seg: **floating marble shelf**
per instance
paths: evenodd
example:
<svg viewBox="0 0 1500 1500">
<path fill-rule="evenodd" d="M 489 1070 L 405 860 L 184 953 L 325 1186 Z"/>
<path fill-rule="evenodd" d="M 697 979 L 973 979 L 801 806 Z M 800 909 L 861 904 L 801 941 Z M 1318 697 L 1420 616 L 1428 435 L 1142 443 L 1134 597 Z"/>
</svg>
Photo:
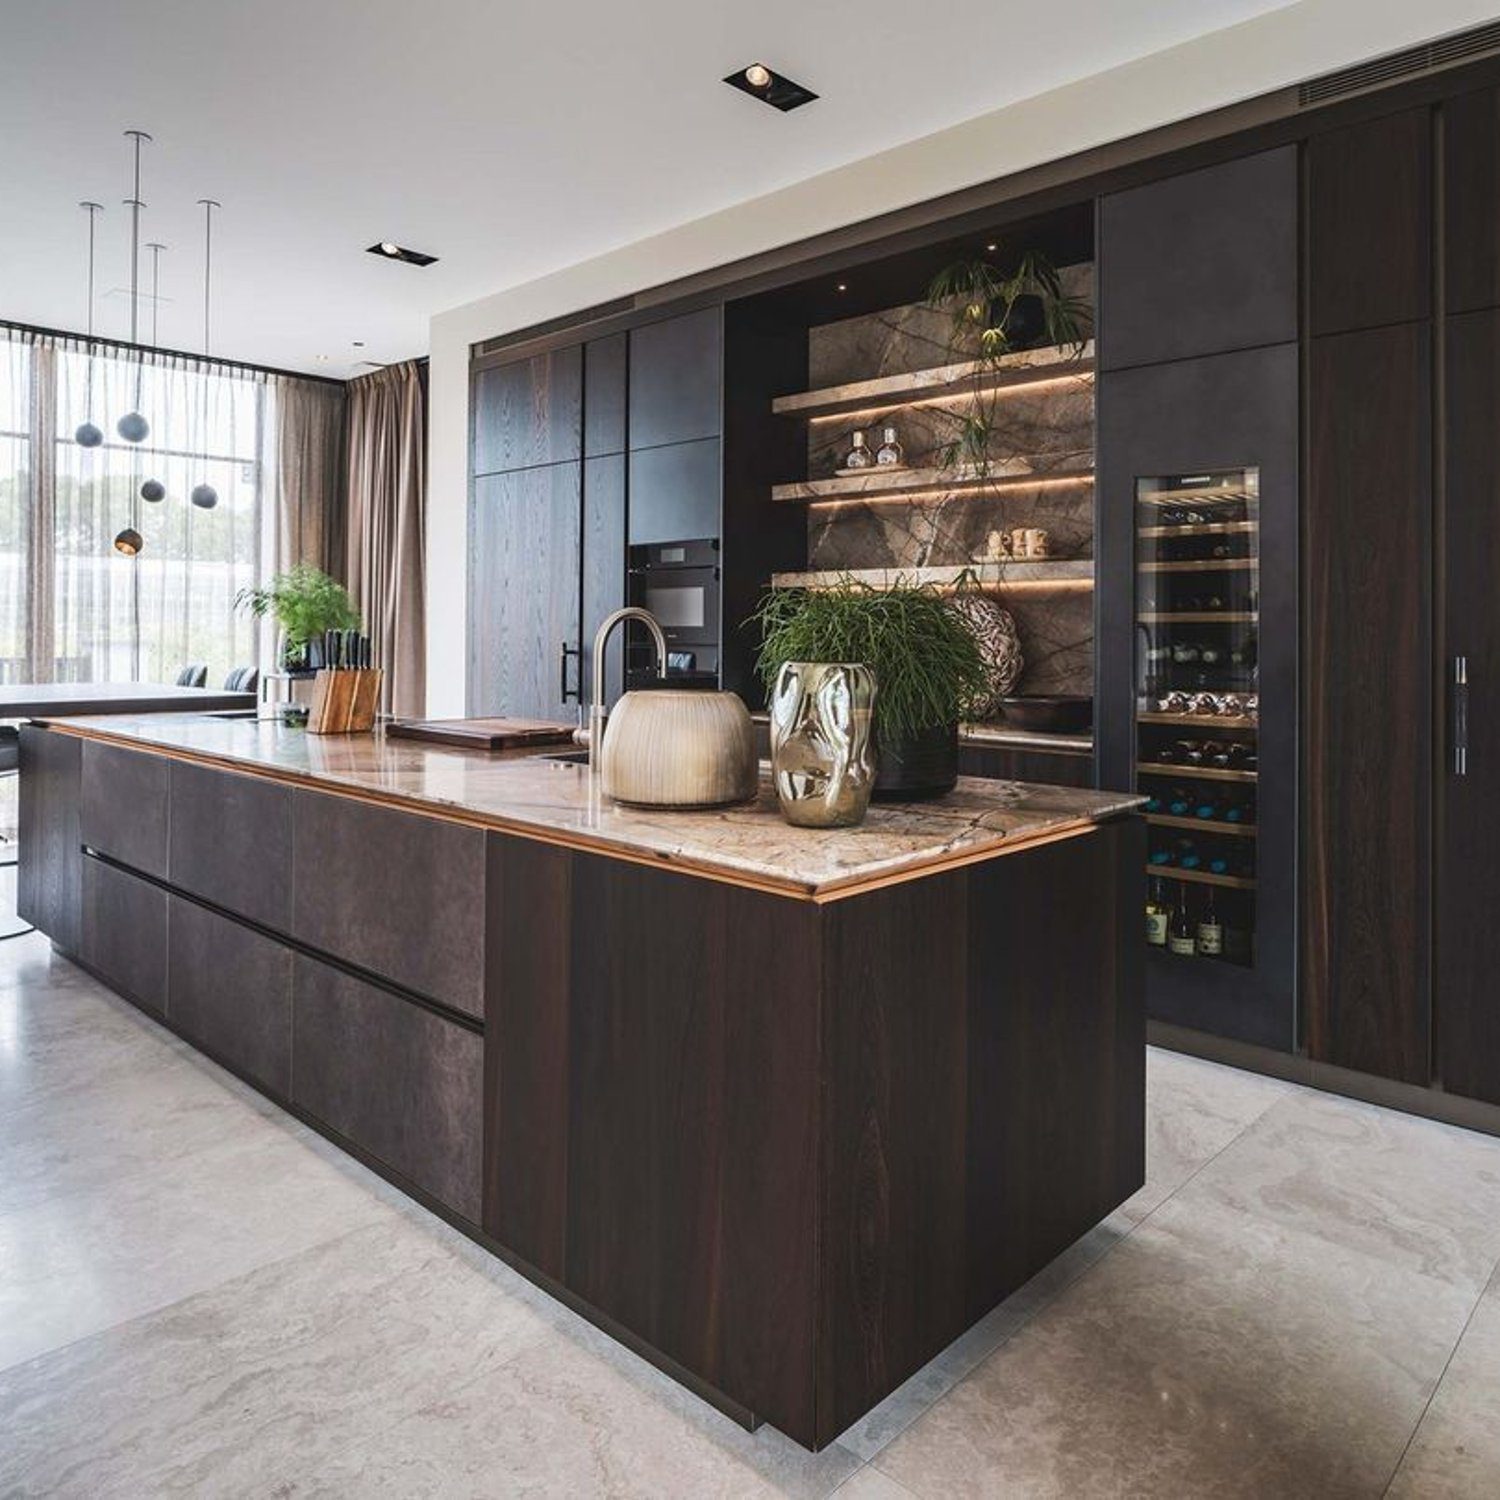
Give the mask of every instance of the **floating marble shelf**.
<svg viewBox="0 0 1500 1500">
<path fill-rule="evenodd" d="M 1093 480 L 1093 451 L 1080 450 L 1073 452 L 1017 457 L 995 461 L 984 475 L 968 469 L 902 469 L 893 473 L 870 470 L 861 475 L 812 480 L 772 486 L 772 501 L 784 503 L 818 503 L 845 500 L 867 501 L 891 498 L 916 499 L 924 495 L 946 496 L 964 492 L 986 493 L 1032 489 L 1051 483 L 1082 483 Z"/>
<path fill-rule="evenodd" d="M 988 589 L 1047 586 L 1086 589 L 1093 586 L 1094 566 L 1091 559 L 1050 559 L 1033 561 L 1008 561 L 936 566 L 917 566 L 776 573 L 772 578 L 773 588 L 829 588 L 848 580 L 878 588 L 890 588 L 902 583 L 909 586 L 930 585 L 939 587 L 955 585 L 966 571 L 972 573 L 981 587 Z"/>
<path fill-rule="evenodd" d="M 986 392 L 1022 388 L 1068 379 L 1091 378 L 1095 370 L 1094 345 L 1089 340 L 1078 354 L 1060 347 L 1021 351 L 992 363 L 971 361 L 822 388 L 773 398 L 772 409 L 775 414 L 814 418 L 863 411 L 878 413 L 933 400 L 952 399 L 978 391 Z"/>
</svg>

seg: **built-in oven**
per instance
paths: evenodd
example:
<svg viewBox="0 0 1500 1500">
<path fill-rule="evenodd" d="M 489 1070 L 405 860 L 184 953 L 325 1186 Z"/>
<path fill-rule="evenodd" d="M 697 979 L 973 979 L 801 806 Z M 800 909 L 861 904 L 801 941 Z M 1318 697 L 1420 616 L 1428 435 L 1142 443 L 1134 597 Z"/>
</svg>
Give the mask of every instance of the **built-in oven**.
<svg viewBox="0 0 1500 1500">
<path fill-rule="evenodd" d="M 649 611 L 660 624 L 668 646 L 668 677 L 674 686 L 717 687 L 719 671 L 720 623 L 720 575 L 718 538 L 641 545 L 629 549 L 629 602 Z M 627 648 L 627 685 L 638 688 L 657 679 L 649 634 L 637 625 L 630 625 Z"/>
</svg>

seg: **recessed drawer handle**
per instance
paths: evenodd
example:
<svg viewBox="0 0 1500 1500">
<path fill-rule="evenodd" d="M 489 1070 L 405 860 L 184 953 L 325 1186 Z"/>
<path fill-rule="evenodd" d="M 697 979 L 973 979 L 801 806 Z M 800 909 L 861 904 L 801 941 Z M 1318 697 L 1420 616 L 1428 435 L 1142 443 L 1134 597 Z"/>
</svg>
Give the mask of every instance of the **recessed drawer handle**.
<svg viewBox="0 0 1500 1500">
<path fill-rule="evenodd" d="M 1469 698 L 1468 665 L 1466 656 L 1459 655 L 1453 658 L 1452 701 L 1452 731 L 1453 773 L 1458 776 L 1466 776 L 1468 772 L 1468 754 Z"/>
</svg>

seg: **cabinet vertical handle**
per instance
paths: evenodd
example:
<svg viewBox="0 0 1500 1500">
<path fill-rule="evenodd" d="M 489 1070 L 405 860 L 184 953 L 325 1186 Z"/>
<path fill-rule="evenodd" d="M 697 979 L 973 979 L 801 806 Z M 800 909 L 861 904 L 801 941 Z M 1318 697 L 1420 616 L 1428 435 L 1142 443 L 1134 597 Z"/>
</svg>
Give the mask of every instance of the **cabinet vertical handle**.
<svg viewBox="0 0 1500 1500">
<path fill-rule="evenodd" d="M 565 703 L 571 699 L 581 702 L 582 677 L 582 646 L 571 646 L 565 641 L 561 643 L 560 658 L 560 675 L 559 700 Z M 577 685 L 572 691 L 568 686 L 568 661 L 570 656 L 577 657 Z"/>
<path fill-rule="evenodd" d="M 1452 735 L 1453 773 L 1458 776 L 1467 776 L 1468 771 L 1469 693 L 1467 656 L 1457 655 L 1453 659 L 1452 694 Z"/>
</svg>

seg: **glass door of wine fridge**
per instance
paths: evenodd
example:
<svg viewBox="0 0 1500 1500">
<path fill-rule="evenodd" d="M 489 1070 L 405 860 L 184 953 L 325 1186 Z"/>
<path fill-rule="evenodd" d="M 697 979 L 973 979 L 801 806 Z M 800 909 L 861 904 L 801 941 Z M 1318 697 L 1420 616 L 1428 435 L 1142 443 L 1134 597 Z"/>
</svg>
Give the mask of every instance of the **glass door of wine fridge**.
<svg viewBox="0 0 1500 1500">
<path fill-rule="evenodd" d="M 1147 799 L 1144 810 L 1149 830 L 1147 940 L 1169 960 L 1191 965 L 1254 967 L 1256 946 L 1259 747 L 1261 700 L 1259 674 L 1260 536 L 1259 469 L 1251 467 L 1137 478 L 1135 495 L 1136 585 L 1136 784 Z"/>
</svg>

